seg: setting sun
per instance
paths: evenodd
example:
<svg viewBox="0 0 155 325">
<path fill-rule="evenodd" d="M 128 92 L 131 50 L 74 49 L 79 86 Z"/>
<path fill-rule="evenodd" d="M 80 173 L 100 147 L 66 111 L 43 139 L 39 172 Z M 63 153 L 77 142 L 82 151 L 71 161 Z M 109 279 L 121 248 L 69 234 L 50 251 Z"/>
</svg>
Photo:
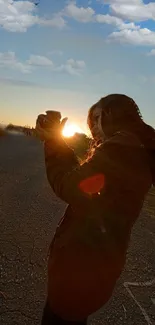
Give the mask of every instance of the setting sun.
<svg viewBox="0 0 155 325">
<path fill-rule="evenodd" d="M 66 137 L 70 137 L 74 136 L 75 133 L 83 133 L 82 129 L 75 124 L 66 124 L 62 132 L 63 136 Z"/>
</svg>

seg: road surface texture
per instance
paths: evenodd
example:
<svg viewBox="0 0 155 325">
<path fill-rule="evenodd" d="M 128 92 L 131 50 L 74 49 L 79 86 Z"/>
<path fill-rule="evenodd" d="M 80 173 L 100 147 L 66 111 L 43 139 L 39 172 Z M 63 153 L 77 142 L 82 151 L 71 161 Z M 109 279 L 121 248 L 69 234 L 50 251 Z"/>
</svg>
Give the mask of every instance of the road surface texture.
<svg viewBox="0 0 155 325">
<path fill-rule="evenodd" d="M 65 208 L 65 204 L 55 197 L 47 181 L 45 173 L 42 145 L 35 139 L 28 137 L 14 135 L 6 137 L 0 139 L 0 254 L 1 258 L 0 265 L 0 325 L 39 325 L 44 304 L 46 288 L 46 271 L 48 247 L 54 233 L 57 224 Z M 126 267 L 116 287 L 113 297 L 106 306 L 90 318 L 90 324 L 131 325 L 151 325 L 155 324 L 155 216 L 155 192 L 152 191 L 149 196 L 141 215 L 133 230 L 131 243 L 128 254 Z"/>
</svg>

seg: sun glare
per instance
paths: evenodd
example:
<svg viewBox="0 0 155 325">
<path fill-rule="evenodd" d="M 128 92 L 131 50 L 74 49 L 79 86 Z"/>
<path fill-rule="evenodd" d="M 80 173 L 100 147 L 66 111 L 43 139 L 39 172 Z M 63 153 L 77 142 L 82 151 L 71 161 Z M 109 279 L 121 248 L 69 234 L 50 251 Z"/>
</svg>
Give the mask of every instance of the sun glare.
<svg viewBox="0 0 155 325">
<path fill-rule="evenodd" d="M 75 133 L 83 133 L 82 129 L 75 124 L 66 124 L 62 132 L 63 136 L 66 137 L 70 137 L 74 136 Z"/>
</svg>

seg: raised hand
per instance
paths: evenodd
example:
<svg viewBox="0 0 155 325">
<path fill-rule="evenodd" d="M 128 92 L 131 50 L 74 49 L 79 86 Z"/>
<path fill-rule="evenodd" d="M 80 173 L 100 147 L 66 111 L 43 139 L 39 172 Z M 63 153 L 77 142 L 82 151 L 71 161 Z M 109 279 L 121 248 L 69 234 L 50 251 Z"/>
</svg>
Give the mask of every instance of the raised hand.
<svg viewBox="0 0 155 325">
<path fill-rule="evenodd" d="M 59 139 L 60 137 L 61 139 L 62 131 L 67 120 L 67 118 L 62 119 L 62 122 L 61 119 L 61 113 L 56 111 L 46 111 L 46 114 L 40 114 L 37 119 L 36 122 L 36 132 L 38 137 L 43 141 L 47 141 L 51 139 L 55 138 Z"/>
</svg>

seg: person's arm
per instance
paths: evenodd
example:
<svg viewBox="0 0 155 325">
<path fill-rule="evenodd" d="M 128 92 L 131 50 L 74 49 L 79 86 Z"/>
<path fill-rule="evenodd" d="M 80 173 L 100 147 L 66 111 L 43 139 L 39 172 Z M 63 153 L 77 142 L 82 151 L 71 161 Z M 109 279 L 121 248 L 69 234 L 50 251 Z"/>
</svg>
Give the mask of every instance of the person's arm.
<svg viewBox="0 0 155 325">
<path fill-rule="evenodd" d="M 57 196 L 67 203 L 73 205 L 84 204 L 92 199 L 90 193 L 97 193 L 102 189 L 104 185 L 103 165 L 105 170 L 108 162 L 108 157 L 103 152 L 102 146 L 97 148 L 93 157 L 87 162 L 80 166 L 77 158 L 73 150 L 68 147 L 66 143 L 62 139 L 58 144 L 55 139 L 55 142 L 51 141 L 45 143 L 44 149 L 45 155 L 45 161 L 47 176 L 49 182 L 53 190 Z"/>
</svg>

